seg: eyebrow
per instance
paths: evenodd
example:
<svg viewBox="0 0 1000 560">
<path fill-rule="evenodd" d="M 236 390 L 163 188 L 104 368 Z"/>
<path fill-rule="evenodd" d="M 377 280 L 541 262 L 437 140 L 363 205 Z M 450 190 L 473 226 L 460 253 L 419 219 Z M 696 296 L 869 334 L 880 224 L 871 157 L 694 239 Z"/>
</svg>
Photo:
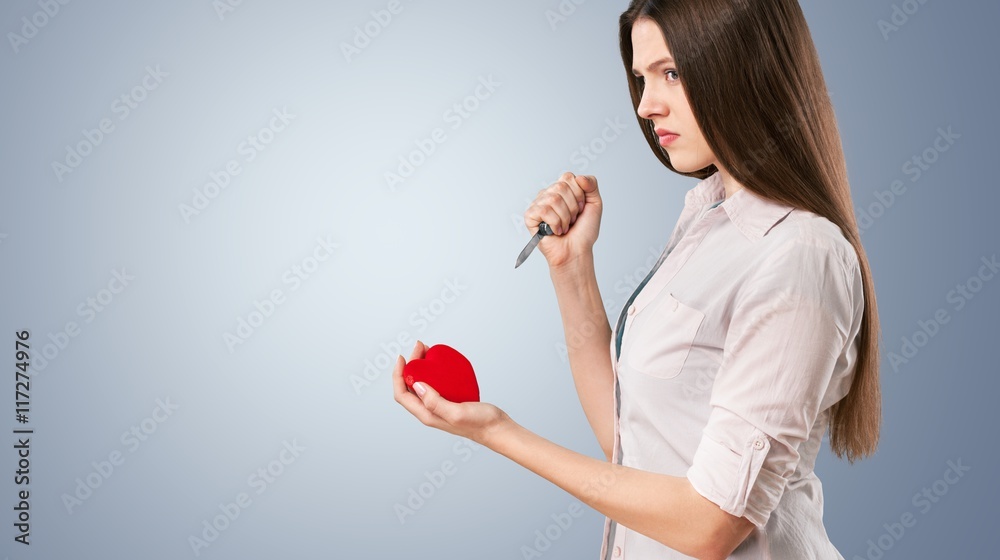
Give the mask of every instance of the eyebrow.
<svg viewBox="0 0 1000 560">
<path fill-rule="evenodd" d="M 660 65 L 669 63 L 673 63 L 675 61 L 670 57 L 665 57 L 651 63 L 647 68 L 647 71 L 652 72 L 654 68 Z M 632 71 L 633 75 L 638 75 L 637 69 L 633 68 Z"/>
</svg>

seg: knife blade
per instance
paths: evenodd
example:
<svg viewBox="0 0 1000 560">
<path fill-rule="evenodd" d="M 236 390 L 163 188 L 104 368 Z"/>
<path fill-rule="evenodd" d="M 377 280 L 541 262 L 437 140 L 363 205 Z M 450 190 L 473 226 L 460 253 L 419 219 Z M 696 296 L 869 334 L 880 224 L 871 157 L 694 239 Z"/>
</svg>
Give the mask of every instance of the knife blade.
<svg viewBox="0 0 1000 560">
<path fill-rule="evenodd" d="M 516 260 L 515 269 L 521 265 L 536 247 L 543 236 L 548 235 L 552 235 L 553 231 L 549 225 L 544 222 L 540 222 L 538 230 L 521 252 Z"/>
</svg>

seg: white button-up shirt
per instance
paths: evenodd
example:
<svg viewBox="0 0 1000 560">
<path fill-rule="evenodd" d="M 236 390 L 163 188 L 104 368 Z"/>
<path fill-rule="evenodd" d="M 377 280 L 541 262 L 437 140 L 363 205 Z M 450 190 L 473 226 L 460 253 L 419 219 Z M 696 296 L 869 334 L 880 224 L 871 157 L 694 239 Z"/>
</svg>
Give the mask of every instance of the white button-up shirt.
<svg viewBox="0 0 1000 560">
<path fill-rule="evenodd" d="M 745 188 L 727 198 L 718 172 L 686 192 L 684 208 L 657 264 L 623 309 L 611 343 L 614 383 L 615 438 L 612 462 L 630 467 L 689 479 L 696 491 L 731 515 L 747 517 L 756 528 L 729 558 L 788 560 L 843 560 L 824 529 L 822 484 L 812 469 L 830 419 L 830 407 L 848 393 L 855 368 L 864 301 L 857 253 L 838 227 L 824 217 L 762 198 Z M 658 560 L 691 558 L 607 518 L 600 560 Z M 620 358 L 616 349 L 621 334 Z"/>
</svg>

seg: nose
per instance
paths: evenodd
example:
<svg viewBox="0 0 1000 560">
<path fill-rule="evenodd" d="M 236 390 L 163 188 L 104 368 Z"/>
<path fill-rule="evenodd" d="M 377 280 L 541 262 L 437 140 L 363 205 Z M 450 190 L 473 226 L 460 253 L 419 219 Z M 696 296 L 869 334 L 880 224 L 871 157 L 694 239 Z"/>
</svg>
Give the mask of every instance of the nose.
<svg viewBox="0 0 1000 560">
<path fill-rule="evenodd" d="M 641 117 L 648 120 L 655 116 L 665 116 L 669 114 L 669 110 L 663 100 L 658 98 L 652 90 L 654 88 L 645 87 L 641 96 L 640 103 L 637 109 L 637 114 Z"/>
</svg>

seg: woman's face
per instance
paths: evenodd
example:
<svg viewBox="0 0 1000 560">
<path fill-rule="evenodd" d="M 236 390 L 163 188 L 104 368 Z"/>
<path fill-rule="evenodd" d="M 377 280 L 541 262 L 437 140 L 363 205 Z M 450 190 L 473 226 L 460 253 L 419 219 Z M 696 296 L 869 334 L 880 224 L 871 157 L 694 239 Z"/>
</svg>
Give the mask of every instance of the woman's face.
<svg viewBox="0 0 1000 560">
<path fill-rule="evenodd" d="M 661 145 L 668 152 L 672 166 L 679 172 L 693 172 L 716 163 L 716 159 L 708 145 L 696 121 L 682 85 L 683 77 L 678 75 L 661 30 L 655 22 L 648 18 L 639 18 L 632 27 L 633 58 L 633 73 L 643 81 L 644 89 L 637 113 L 641 117 L 652 121 Z"/>
</svg>

